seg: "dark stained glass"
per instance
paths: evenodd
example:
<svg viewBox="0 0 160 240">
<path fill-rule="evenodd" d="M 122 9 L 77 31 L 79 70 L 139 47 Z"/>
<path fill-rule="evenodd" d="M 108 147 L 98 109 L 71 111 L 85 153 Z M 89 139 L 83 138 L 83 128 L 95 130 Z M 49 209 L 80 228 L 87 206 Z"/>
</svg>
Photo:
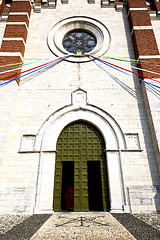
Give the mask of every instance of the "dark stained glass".
<svg viewBox="0 0 160 240">
<path fill-rule="evenodd" d="M 89 32 L 78 29 L 68 33 L 63 40 L 62 45 L 63 43 L 63 46 L 67 51 L 75 54 L 79 53 L 83 54 L 92 51 L 95 47 L 97 43 L 96 38 L 90 33 Z"/>
</svg>

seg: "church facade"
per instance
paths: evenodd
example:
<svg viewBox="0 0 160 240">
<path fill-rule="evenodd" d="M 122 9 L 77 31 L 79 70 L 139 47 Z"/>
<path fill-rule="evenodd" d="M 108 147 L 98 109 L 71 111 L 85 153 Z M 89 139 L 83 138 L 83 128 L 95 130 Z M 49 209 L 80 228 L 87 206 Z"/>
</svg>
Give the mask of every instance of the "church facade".
<svg viewBox="0 0 160 240">
<path fill-rule="evenodd" d="M 93 211 L 129 212 L 131 213 L 160 211 L 160 155 L 159 151 L 160 143 L 160 76 L 160 2 L 156 0 L 130 0 L 126 1 L 114 0 L 34 0 L 15 0 L 9 1 L 1 0 L 0 5 L 1 20 L 0 25 L 0 117 L 0 213 L 48 213 L 64 211 L 74 211 L 78 212 Z"/>
</svg>

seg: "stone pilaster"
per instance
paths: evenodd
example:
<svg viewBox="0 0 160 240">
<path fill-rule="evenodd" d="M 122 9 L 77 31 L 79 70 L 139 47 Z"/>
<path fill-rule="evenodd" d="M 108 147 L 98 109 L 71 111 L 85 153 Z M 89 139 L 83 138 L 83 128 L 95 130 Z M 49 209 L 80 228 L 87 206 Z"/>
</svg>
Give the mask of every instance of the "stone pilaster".
<svg viewBox="0 0 160 240">
<path fill-rule="evenodd" d="M 149 81 L 153 84 L 157 84 L 147 78 L 156 78 L 158 81 L 159 75 L 155 74 L 160 72 L 159 67 L 155 65 L 160 65 L 160 56 L 158 48 L 150 18 L 149 11 L 145 0 L 128 0 L 127 6 L 130 29 L 132 36 L 133 45 L 136 59 L 140 59 L 140 64 L 138 65 L 142 70 L 137 72 L 143 76 L 141 79 Z M 158 167 L 160 172 L 160 133 L 159 118 L 157 114 L 160 110 L 159 104 L 159 100 L 156 94 L 157 88 L 154 88 L 150 85 L 142 83 L 142 89 L 148 121 L 155 153 L 156 158 Z M 155 1 L 157 10 L 160 4 Z M 142 69 L 145 69 L 151 71 L 149 72 L 145 71 Z"/>
</svg>

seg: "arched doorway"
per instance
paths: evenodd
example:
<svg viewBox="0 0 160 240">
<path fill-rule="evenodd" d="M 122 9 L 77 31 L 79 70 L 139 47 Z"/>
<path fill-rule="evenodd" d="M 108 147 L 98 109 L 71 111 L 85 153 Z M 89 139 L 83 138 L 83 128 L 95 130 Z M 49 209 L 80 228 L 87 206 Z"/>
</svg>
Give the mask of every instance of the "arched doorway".
<svg viewBox="0 0 160 240">
<path fill-rule="evenodd" d="M 105 145 L 104 140 L 101 134 L 97 128 L 90 124 L 84 121 L 77 121 L 66 126 L 61 133 L 58 139 L 56 149 L 57 151 L 55 167 L 54 193 L 53 210 L 56 211 L 60 211 L 64 210 L 71 211 L 108 211 L 110 207 L 109 196 L 106 159 L 105 154 Z"/>
</svg>

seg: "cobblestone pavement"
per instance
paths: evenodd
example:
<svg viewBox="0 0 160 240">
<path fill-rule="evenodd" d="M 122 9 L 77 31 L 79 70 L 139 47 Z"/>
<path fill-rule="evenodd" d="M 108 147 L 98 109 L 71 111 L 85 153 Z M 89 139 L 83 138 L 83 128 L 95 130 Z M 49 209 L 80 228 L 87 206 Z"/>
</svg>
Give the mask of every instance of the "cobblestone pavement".
<svg viewBox="0 0 160 240">
<path fill-rule="evenodd" d="M 0 234 L 4 234 L 15 226 L 19 224 L 31 216 L 29 215 L 11 215 L 8 214 L 4 215 L 0 215 Z"/>
<path fill-rule="evenodd" d="M 109 213 L 70 213 L 66 214 L 62 213 L 54 213 L 47 221 L 35 234 L 30 240 L 45 239 L 54 239 L 59 240 L 63 239 L 68 240 L 72 239 L 81 240 L 96 240 L 100 239 L 102 240 L 117 239 L 134 240 L 135 238 Z"/>
<path fill-rule="evenodd" d="M 137 239 L 144 240 L 149 239 L 151 240 L 160 239 L 160 215 L 155 213 L 151 214 L 136 214 L 132 215 L 128 214 L 113 214 L 113 216 L 108 213 L 96 212 L 98 213 L 55 213 L 52 215 L 45 214 L 35 215 L 0 215 L 0 240 L 22 240 L 29 239 L 33 240 L 40 239 L 57 239 L 55 240 L 63 239 L 67 240 L 72 239 L 82 240 L 115 239 Z"/>
<path fill-rule="evenodd" d="M 112 213 L 112 217 L 113 215 L 130 233 L 138 240 L 160 240 L 160 231 L 154 227 L 154 224 L 150 225 L 147 223 L 149 219 L 149 215 L 147 218 L 147 214 L 140 215 L 137 217 L 128 213 L 119 214 L 117 213 Z M 152 215 L 152 219 L 154 219 L 156 217 Z M 142 218 L 146 221 L 143 221 L 139 218 Z"/>
<path fill-rule="evenodd" d="M 160 231 L 160 214 L 154 213 L 150 214 L 134 214 L 135 217 L 143 221 L 152 226 L 158 230 Z"/>
</svg>

